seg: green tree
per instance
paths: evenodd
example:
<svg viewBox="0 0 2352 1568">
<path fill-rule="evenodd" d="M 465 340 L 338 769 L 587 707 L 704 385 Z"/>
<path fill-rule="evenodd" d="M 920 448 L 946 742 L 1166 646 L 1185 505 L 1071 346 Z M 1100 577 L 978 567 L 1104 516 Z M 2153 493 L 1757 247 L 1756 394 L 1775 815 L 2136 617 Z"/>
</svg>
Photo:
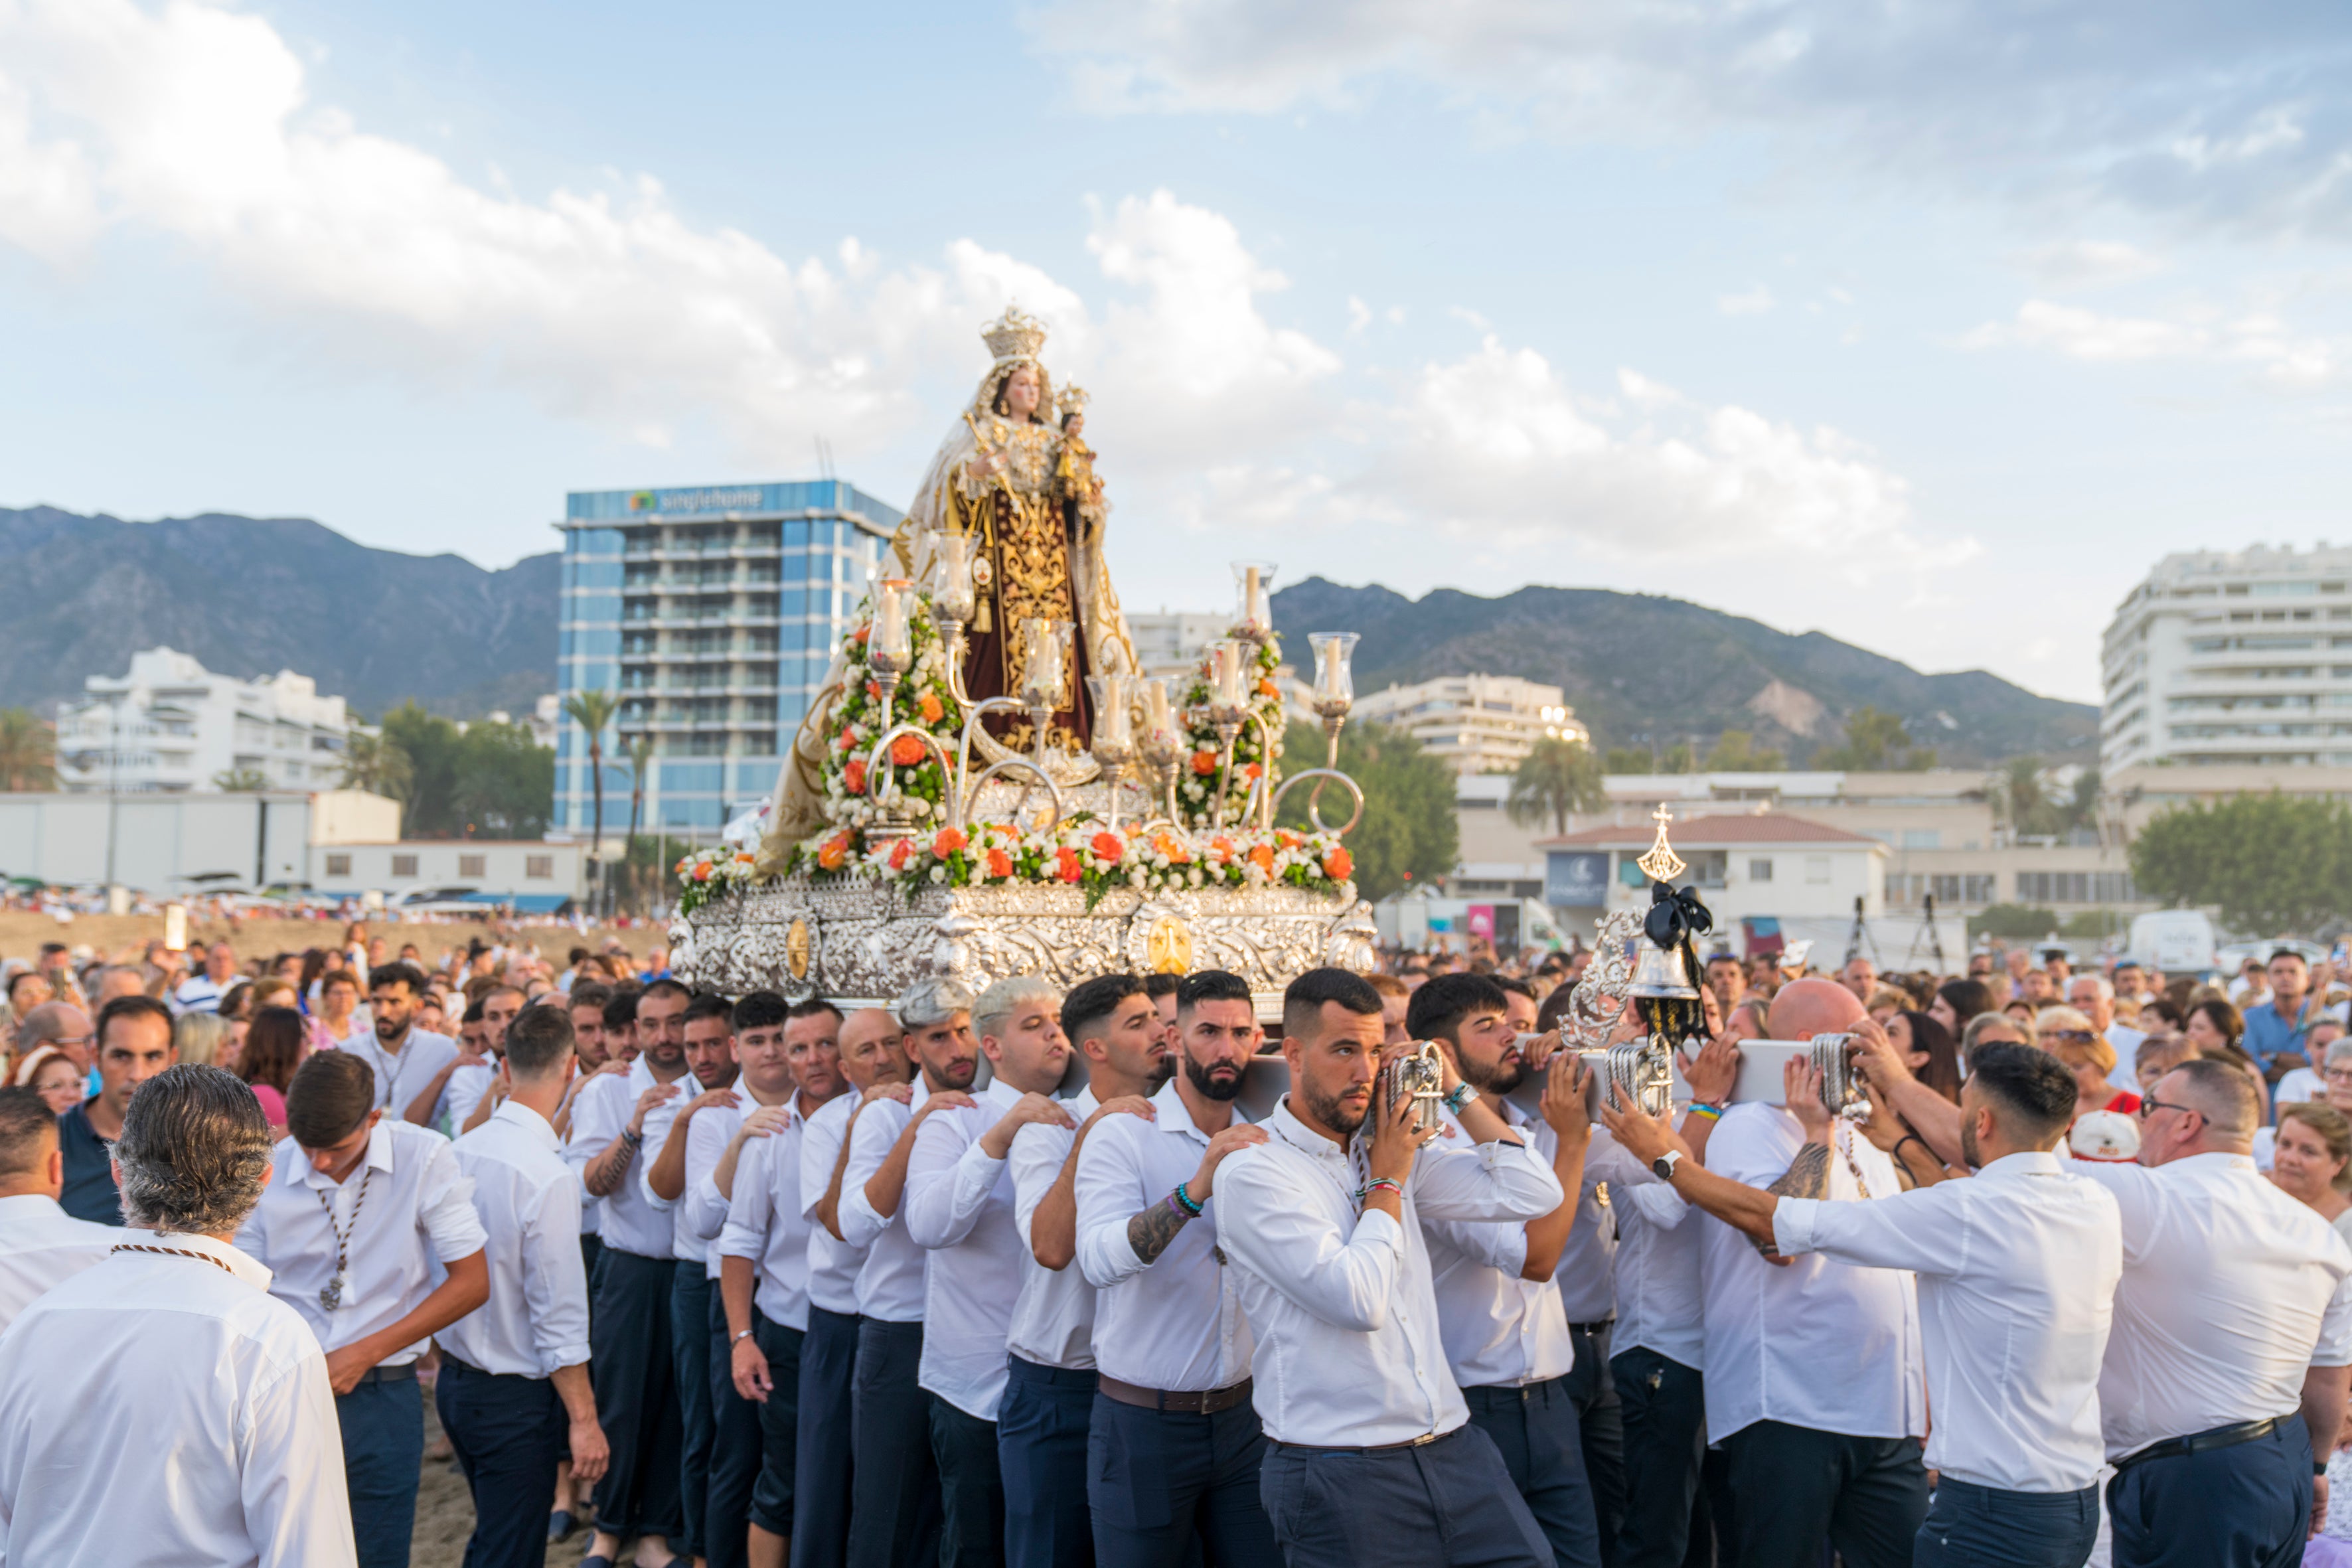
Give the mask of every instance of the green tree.
<svg viewBox="0 0 2352 1568">
<path fill-rule="evenodd" d="M 2042 760 L 2032 755 L 2010 758 L 1997 769 L 1992 785 L 2000 816 L 2014 834 L 2043 835 L 2060 832 L 2058 809 L 2050 797 Z"/>
<path fill-rule="evenodd" d="M 212 782 L 215 788 L 225 793 L 260 793 L 268 791 L 271 786 L 268 775 L 260 770 L 242 767 L 223 771 L 215 774 Z"/>
<path fill-rule="evenodd" d="M 1604 773 L 1643 774 L 1675 774 L 1693 771 L 1691 748 L 1685 742 L 1676 742 L 1660 752 L 1639 747 L 1608 747 L 1603 757 Z"/>
<path fill-rule="evenodd" d="M 2226 924 L 2238 930 L 2269 933 L 2314 930 L 2346 912 L 2345 879 L 2352 869 L 2352 809 L 2338 802 L 2290 796 L 2276 791 L 2171 809 L 2150 821 L 2136 837 L 2129 849 L 2133 878 L 2140 893 L 2171 905 L 2217 906 Z"/>
<path fill-rule="evenodd" d="M 1556 833 L 1565 835 L 1570 813 L 1600 811 L 1607 806 L 1601 764 L 1588 745 L 1570 740 L 1549 738 L 1536 742 L 1532 751 L 1513 773 L 1506 808 L 1512 822 L 1523 826 L 1538 826 L 1549 817 Z"/>
<path fill-rule="evenodd" d="M 1778 749 L 1756 746 L 1752 732 L 1738 730 L 1725 730 L 1706 759 L 1706 769 L 1731 772 L 1780 772 L 1785 769 L 1784 754 Z"/>
<path fill-rule="evenodd" d="M 534 839 L 545 835 L 554 792 L 553 749 L 540 745 L 524 725 L 478 720 L 467 725 L 457 742 L 452 804 L 462 835 Z"/>
<path fill-rule="evenodd" d="M 1986 935 L 2010 940 L 2032 940 L 2046 936 L 2058 928 L 2059 917 L 2048 909 L 2002 903 L 1990 906 L 1967 920 L 1967 931 L 1971 937 Z"/>
<path fill-rule="evenodd" d="M 1935 749 L 1915 746 L 1903 718 L 1866 704 L 1854 710 L 1845 721 L 1845 743 L 1816 752 L 1811 764 L 1817 769 L 1865 772 L 1881 771 L 1922 771 L 1935 766 Z"/>
<path fill-rule="evenodd" d="M 407 804 L 415 784 L 409 756 L 395 741 L 383 733 L 353 730 L 348 740 L 341 787 L 362 790 Z"/>
<path fill-rule="evenodd" d="M 634 847 L 640 821 L 646 783 L 654 744 L 652 736 L 641 734 L 632 738 L 624 737 L 625 747 L 631 769 L 632 785 L 626 842 Z"/>
<path fill-rule="evenodd" d="M 2069 799 L 2059 806 L 2060 830 L 2066 831 L 2081 828 L 2097 828 L 2099 819 L 2098 802 L 2102 785 L 2101 774 L 2096 767 L 2085 767 L 2076 775 Z"/>
<path fill-rule="evenodd" d="M 590 689 L 578 691 L 564 699 L 562 710 L 580 727 L 586 736 L 592 788 L 593 821 L 588 869 L 592 900 L 602 891 L 600 858 L 604 803 L 603 733 L 619 710 L 620 700 L 616 691 Z"/>
<path fill-rule="evenodd" d="M 453 721 L 427 712 L 412 700 L 384 714 L 380 726 L 383 742 L 397 748 L 409 763 L 409 787 L 404 798 L 404 832 L 415 838 L 457 837 L 462 821 L 457 801 L 460 735 Z"/>
<path fill-rule="evenodd" d="M 0 792 L 40 792 L 57 788 L 55 728 L 24 708 L 0 709 Z"/>
<path fill-rule="evenodd" d="M 1350 724 L 1341 734 L 1338 766 L 1362 788 L 1367 797 L 1363 818 L 1344 840 L 1354 863 L 1354 878 L 1364 898 L 1378 900 L 1415 884 L 1431 885 L 1451 873 L 1458 858 L 1454 772 L 1405 732 L 1377 724 Z M 1286 737 L 1286 753 L 1292 758 L 1320 756 L 1324 742 L 1318 726 L 1293 722 Z M 1310 782 L 1286 795 L 1280 819 L 1285 826 L 1306 828 Z M 1324 790 L 1321 807 L 1326 820 L 1336 826 L 1345 821 L 1346 796 L 1334 786 Z"/>
</svg>

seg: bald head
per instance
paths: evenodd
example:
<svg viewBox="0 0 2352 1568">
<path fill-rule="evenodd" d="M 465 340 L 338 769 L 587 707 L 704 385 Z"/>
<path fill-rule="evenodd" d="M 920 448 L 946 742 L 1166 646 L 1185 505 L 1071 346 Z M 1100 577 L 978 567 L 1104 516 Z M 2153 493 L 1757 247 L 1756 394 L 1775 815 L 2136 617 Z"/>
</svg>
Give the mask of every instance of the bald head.
<svg viewBox="0 0 2352 1568">
<path fill-rule="evenodd" d="M 898 1022 L 889 1011 L 878 1008 L 863 1008 L 850 1012 L 841 1023 L 836 1037 L 842 1069 L 856 1091 L 863 1092 L 877 1083 L 903 1082 L 909 1079 Z"/>
<path fill-rule="evenodd" d="M 1818 1035 L 1851 1031 L 1867 1016 L 1861 1000 L 1847 987 L 1828 979 L 1806 978 L 1788 983 L 1773 997 L 1768 1019 L 1772 1040 L 1808 1041 Z"/>
<path fill-rule="evenodd" d="M 57 1043 L 81 1066 L 87 1068 L 92 1025 L 88 1014 L 69 1003 L 51 1002 L 30 1010 L 19 1023 L 16 1044 L 20 1056 L 43 1044 Z"/>
</svg>

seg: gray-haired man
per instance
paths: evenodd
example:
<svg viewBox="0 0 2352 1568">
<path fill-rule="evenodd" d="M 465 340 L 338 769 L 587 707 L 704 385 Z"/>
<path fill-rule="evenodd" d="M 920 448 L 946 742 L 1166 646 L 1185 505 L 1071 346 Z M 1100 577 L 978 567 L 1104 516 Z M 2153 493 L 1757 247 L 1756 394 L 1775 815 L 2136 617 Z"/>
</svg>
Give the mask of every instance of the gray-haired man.
<svg viewBox="0 0 2352 1568">
<path fill-rule="evenodd" d="M 936 1468 L 929 1441 L 929 1396 L 918 1382 L 923 1350 L 927 1252 L 909 1235 L 904 1212 L 908 1173 L 919 1127 L 937 1110 L 970 1107 L 980 1052 L 971 1029 L 971 999 L 950 982 L 930 979 L 912 985 L 895 1009 L 908 1057 L 920 1070 L 918 1083 L 866 1107 L 852 1128 L 838 1209 L 841 1239 L 867 1255 L 858 1279 L 859 1340 L 852 1380 L 852 1507 L 846 1568 L 907 1568 L 938 1562 L 941 1516 Z"/>
<path fill-rule="evenodd" d="M 112 1156 L 126 1227 L 109 1257 L 36 1300 L 0 1341 L 0 1561 L 28 1563 L 152 1562 L 254 1564 L 258 1568 L 345 1568 L 356 1562 L 336 1412 L 318 1341 L 293 1309 L 268 1295 L 268 1273 L 230 1244 L 269 1178 L 271 1131 L 248 1087 L 226 1070 L 192 1064 L 170 1068 L 144 1083 L 127 1107 Z"/>
</svg>

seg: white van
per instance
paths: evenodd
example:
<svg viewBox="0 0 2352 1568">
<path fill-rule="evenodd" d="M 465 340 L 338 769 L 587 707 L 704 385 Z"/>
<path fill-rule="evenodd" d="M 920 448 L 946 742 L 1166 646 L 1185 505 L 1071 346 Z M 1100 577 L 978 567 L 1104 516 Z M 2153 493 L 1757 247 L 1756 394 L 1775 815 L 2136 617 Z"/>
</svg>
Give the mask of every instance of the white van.
<svg viewBox="0 0 2352 1568">
<path fill-rule="evenodd" d="M 2133 919 L 2126 956 L 2145 966 L 2151 966 L 2169 975 L 2203 974 L 2217 967 L 2217 937 L 2207 915 L 2194 910 L 2170 910 L 2142 914 Z"/>
</svg>

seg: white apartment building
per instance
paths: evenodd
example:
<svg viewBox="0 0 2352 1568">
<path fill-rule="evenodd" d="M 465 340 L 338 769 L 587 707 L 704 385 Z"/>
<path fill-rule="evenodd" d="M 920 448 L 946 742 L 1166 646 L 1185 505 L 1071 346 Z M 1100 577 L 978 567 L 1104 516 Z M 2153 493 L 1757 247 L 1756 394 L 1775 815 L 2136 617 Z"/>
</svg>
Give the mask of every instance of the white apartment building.
<svg viewBox="0 0 2352 1568">
<path fill-rule="evenodd" d="M 1589 744 L 1589 731 L 1566 704 L 1563 689 L 1511 677 L 1472 674 L 1440 678 L 1409 686 L 1393 686 L 1357 699 L 1352 717 L 1361 721 L 1382 723 L 1404 730 L 1419 740 L 1426 751 L 1445 760 L 1462 775 L 1512 771 L 1530 753 L 1537 740 L 1558 737 Z"/>
<path fill-rule="evenodd" d="M 1145 614 L 1130 613 L 1126 616 L 1142 676 L 1150 677 L 1181 677 L 1190 676 L 1213 643 L 1228 636 L 1234 618 L 1232 613 L 1162 612 Z"/>
<path fill-rule="evenodd" d="M 84 697 L 59 706 L 56 748 L 59 781 L 69 792 L 216 793 L 224 777 L 257 773 L 269 791 L 311 792 L 338 786 L 353 723 L 342 698 L 320 695 L 311 678 L 283 670 L 274 676 L 247 679 L 209 672 L 192 656 L 162 647 L 135 653 L 124 677 L 89 676 Z"/>
<path fill-rule="evenodd" d="M 2238 552 L 2194 552 L 2168 555 L 2122 600 L 2104 637 L 2101 769 L 2112 780 L 2125 767 L 2154 764 L 2352 765 L 2352 549 L 2321 544 L 2307 552 L 2258 545 Z"/>
</svg>

